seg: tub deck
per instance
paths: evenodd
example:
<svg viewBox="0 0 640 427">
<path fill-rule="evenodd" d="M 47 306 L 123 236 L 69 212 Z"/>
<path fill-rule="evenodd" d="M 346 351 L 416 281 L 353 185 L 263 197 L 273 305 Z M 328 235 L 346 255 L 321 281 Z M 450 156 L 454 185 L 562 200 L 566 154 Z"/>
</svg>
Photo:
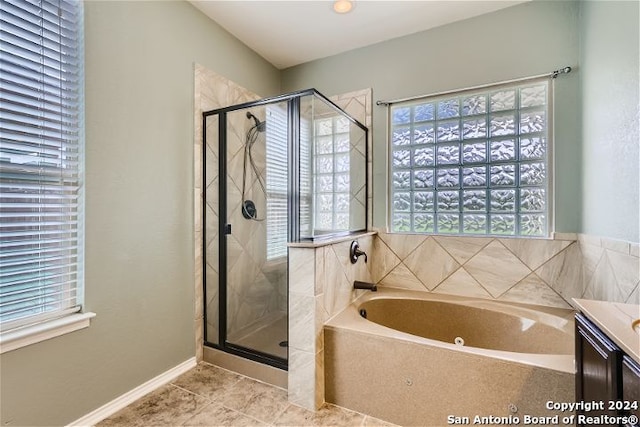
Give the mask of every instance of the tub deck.
<svg viewBox="0 0 640 427">
<path fill-rule="evenodd" d="M 327 401 L 402 425 L 447 425 L 448 417 L 501 416 L 552 416 L 558 414 L 546 409 L 545 404 L 550 400 L 562 402 L 574 399 L 573 310 L 560 309 L 386 288 L 379 288 L 378 293 L 368 292 L 325 325 L 325 392 Z M 423 300 L 439 306 L 435 319 L 445 326 L 451 323 L 442 318 L 450 308 L 464 318 L 464 308 L 475 309 L 471 326 L 485 324 L 477 309 L 505 322 L 504 316 L 527 320 L 517 322 L 524 329 L 521 340 L 511 332 L 498 349 L 467 345 L 459 346 L 450 341 L 431 338 L 410 333 L 426 327 L 404 328 L 396 325 L 415 318 L 416 313 L 407 306 Z M 555 330 L 556 338 L 538 344 L 524 344 L 526 332 L 537 327 L 543 339 L 547 331 Z M 502 335 L 495 325 L 489 325 L 488 337 Z M 440 333 L 445 330 L 450 338 L 457 333 L 447 327 L 439 327 Z M 471 336 L 479 328 L 469 327 L 465 333 L 473 343 Z M 361 308 L 367 309 L 368 321 L 358 314 Z M 527 350 L 532 352 L 505 351 L 505 348 Z"/>
</svg>

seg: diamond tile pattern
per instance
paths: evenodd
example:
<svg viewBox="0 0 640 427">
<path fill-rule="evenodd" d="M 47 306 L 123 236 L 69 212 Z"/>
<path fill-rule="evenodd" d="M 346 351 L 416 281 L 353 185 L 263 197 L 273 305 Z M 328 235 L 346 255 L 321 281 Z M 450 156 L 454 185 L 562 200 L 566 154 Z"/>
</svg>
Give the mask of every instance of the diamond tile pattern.
<svg viewBox="0 0 640 427">
<path fill-rule="evenodd" d="M 637 245 L 580 235 L 580 241 L 516 238 L 509 239 L 485 237 L 450 236 L 428 236 L 417 234 L 389 234 L 380 232 L 373 243 L 378 249 L 372 258 L 372 269 L 377 272 L 373 277 L 381 286 L 395 287 L 485 298 L 556 307 L 571 307 L 571 298 L 588 298 L 636 304 L 640 303 L 640 264 Z"/>
<path fill-rule="evenodd" d="M 450 255 L 432 238 L 427 238 L 423 243 L 404 260 L 406 265 L 425 286 L 427 288 L 431 290 L 435 288 L 440 282 L 451 274 L 460 266 L 451 255 Z"/>
<path fill-rule="evenodd" d="M 484 248 L 475 256 L 465 264 L 467 271 L 484 287 L 489 291 L 492 296 L 498 297 L 518 282 L 529 274 L 531 270 L 503 245 L 496 240 Z"/>
<path fill-rule="evenodd" d="M 480 298 L 491 299 L 491 295 L 463 268 L 460 268 L 434 289 L 434 292 L 441 293 L 464 296 L 468 296 Z"/>
<path fill-rule="evenodd" d="M 428 291 L 428 289 L 404 263 L 400 263 L 383 278 L 380 283 L 385 286 L 394 287 L 405 289 L 424 291 Z"/>
</svg>

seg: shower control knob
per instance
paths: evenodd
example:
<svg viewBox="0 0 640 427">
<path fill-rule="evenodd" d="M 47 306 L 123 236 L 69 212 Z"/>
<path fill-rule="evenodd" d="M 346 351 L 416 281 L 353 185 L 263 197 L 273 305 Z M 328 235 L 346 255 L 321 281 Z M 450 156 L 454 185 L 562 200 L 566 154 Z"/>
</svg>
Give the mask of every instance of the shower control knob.
<svg viewBox="0 0 640 427">
<path fill-rule="evenodd" d="M 365 262 L 366 264 L 367 260 L 367 256 L 365 252 L 361 250 L 357 241 L 352 241 L 350 249 L 350 263 L 355 264 L 360 256 L 364 256 Z"/>
</svg>

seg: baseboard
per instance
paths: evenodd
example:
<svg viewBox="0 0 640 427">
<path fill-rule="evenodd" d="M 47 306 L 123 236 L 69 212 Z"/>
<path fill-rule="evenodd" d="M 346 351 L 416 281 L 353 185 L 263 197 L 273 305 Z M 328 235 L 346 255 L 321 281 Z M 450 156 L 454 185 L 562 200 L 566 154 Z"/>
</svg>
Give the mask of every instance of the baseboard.
<svg viewBox="0 0 640 427">
<path fill-rule="evenodd" d="M 170 369 L 111 401 L 88 414 L 67 425 L 77 427 L 82 426 L 93 426 L 99 422 L 107 418 L 145 395 L 170 382 L 189 370 L 195 367 L 197 363 L 195 356 Z"/>
</svg>

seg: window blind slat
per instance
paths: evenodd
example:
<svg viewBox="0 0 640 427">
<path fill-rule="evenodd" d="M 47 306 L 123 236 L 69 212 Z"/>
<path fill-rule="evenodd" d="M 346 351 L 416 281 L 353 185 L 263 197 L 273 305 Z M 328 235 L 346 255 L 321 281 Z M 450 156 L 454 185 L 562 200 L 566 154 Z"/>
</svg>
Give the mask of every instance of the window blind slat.
<svg viewBox="0 0 640 427">
<path fill-rule="evenodd" d="M 9 109 L 9 105 L 25 106 L 31 108 L 35 111 L 50 111 L 56 114 L 62 115 L 73 118 L 77 120 L 78 116 L 79 98 L 79 93 L 71 89 L 67 90 L 65 89 L 61 90 L 55 86 L 51 86 L 22 78 L 13 78 L 14 76 L 8 73 L 0 71 L 0 95 L 2 96 L 4 107 Z M 3 64 L 0 61 L 0 68 Z"/>
<path fill-rule="evenodd" d="M 67 201 L 77 199 L 77 196 L 72 193 L 25 193 L 7 192 L 0 197 L 0 203 L 8 203 L 12 201 L 16 202 L 16 199 L 36 199 L 40 202 L 43 200 L 54 200 L 58 201 L 58 203 Z M 0 217 L 2 217 L 2 210 L 0 210 Z"/>
<path fill-rule="evenodd" d="M 72 307 L 77 295 L 76 292 L 70 292 L 66 294 L 60 295 L 55 299 L 55 295 L 44 295 L 36 301 L 28 302 L 18 309 L 16 308 L 11 310 L 7 308 L 0 320 L 3 321 L 10 318 L 25 318 L 32 315 L 40 314 L 40 310 L 45 310 L 56 313 L 49 317 L 57 317 L 58 311 L 62 311 L 61 306 L 66 307 Z M 28 321 L 30 319 L 24 319 Z"/>
<path fill-rule="evenodd" d="M 54 300 L 48 298 L 44 298 L 44 303 L 36 305 L 36 304 L 25 306 L 19 310 L 12 310 L 7 313 L 0 316 L 0 323 L 3 331 L 13 328 L 24 326 L 28 324 L 38 323 L 48 319 L 61 317 L 61 315 L 73 313 L 79 311 L 81 307 L 77 306 L 73 306 L 73 302 L 76 298 L 77 294 L 74 293 L 67 298 L 61 298 Z M 42 315 L 42 310 L 46 310 L 50 314 L 46 315 Z M 69 308 L 62 309 L 61 306 L 65 306 Z"/>
<path fill-rule="evenodd" d="M 61 109 L 44 105 L 41 101 L 31 101 L 28 99 L 17 100 L 19 99 L 9 99 L 10 95 L 6 96 L 3 96 L 3 108 L 0 108 L 0 113 L 5 114 L 11 114 L 17 116 L 23 115 L 28 116 L 33 115 L 34 110 L 38 112 L 40 117 L 44 117 L 55 123 L 62 123 L 71 124 L 78 119 L 76 115 L 71 114 L 67 111 L 61 111 Z"/>
<path fill-rule="evenodd" d="M 11 269 L 20 266 L 25 266 L 32 265 L 41 264 L 45 265 L 52 262 L 56 262 L 60 260 L 74 257 L 77 256 L 69 251 L 62 252 L 57 254 L 52 254 L 48 256 L 41 255 L 41 256 L 35 258 L 33 257 L 24 257 L 18 258 L 11 260 L 3 260 L 2 264 L 4 268 Z"/>
<path fill-rule="evenodd" d="M 57 274 L 50 273 L 30 278 L 27 277 L 0 283 L 0 291 L 4 293 L 4 292 L 16 290 L 19 287 L 23 287 L 26 289 L 30 289 L 34 291 L 38 291 L 48 285 L 63 282 L 69 282 L 75 280 L 75 273 L 62 272 Z"/>
<path fill-rule="evenodd" d="M 44 109 L 47 108 L 53 108 L 59 111 L 70 113 L 69 112 L 77 114 L 78 102 L 78 96 L 74 93 L 65 97 L 60 96 L 60 93 L 56 94 L 49 92 L 45 93 L 40 87 L 32 87 L 24 85 L 13 84 L 14 91 L 8 88 L 11 82 L 7 79 L 2 79 L 0 74 L 0 96 L 8 100 L 17 99 L 36 108 Z M 16 87 L 20 92 L 16 91 Z"/>
<path fill-rule="evenodd" d="M 74 273 L 69 273 L 68 270 L 76 267 L 73 263 L 69 263 L 69 265 L 64 267 L 43 267 L 42 271 L 38 271 L 27 273 L 16 274 L 12 277 L 9 277 L 7 281 L 0 283 L 0 288 L 3 292 L 3 301 L 5 300 L 5 296 L 9 294 L 15 295 L 19 293 L 40 292 L 45 288 L 44 284 L 48 282 L 48 286 L 73 279 L 76 277 Z M 36 288 L 28 285 L 34 282 L 40 285 Z"/>
<path fill-rule="evenodd" d="M 22 249 L 27 249 L 27 246 L 32 246 L 35 248 L 41 247 L 46 248 L 50 247 L 54 245 L 68 244 L 70 246 L 74 246 L 78 243 L 76 237 L 58 238 L 49 239 L 45 239 L 39 236 L 35 236 L 35 238 L 31 239 L 27 239 L 15 241 L 2 242 L 2 246 L 1 247 L 2 251 L 8 251 L 12 248 L 22 247 Z M 4 256 L 8 255 L 8 253 L 0 255 L 0 256 Z"/>
<path fill-rule="evenodd" d="M 12 48 L 17 52 L 13 55 L 9 54 L 5 55 L 0 62 L 2 65 L 2 71 L 1 75 L 3 79 L 9 82 L 19 83 L 34 87 L 40 87 L 52 90 L 52 96 L 62 88 L 64 94 L 70 94 L 74 96 L 73 90 L 74 86 L 67 83 L 77 80 L 78 74 L 78 66 L 73 63 L 49 58 L 45 62 L 43 58 L 27 52 L 19 56 L 18 51 L 14 46 L 7 46 L 7 48 Z"/>
<path fill-rule="evenodd" d="M 9 28 L 10 26 L 5 24 L 0 32 L 3 42 L 2 44 L 8 52 L 9 50 L 14 54 L 9 54 L 4 58 L 10 58 L 19 59 L 19 62 L 25 65 L 30 64 L 35 65 L 36 61 L 40 60 L 39 67 L 42 73 L 41 78 L 46 78 L 52 76 L 59 78 L 61 73 L 77 70 L 77 67 L 72 66 L 78 59 L 67 54 L 60 54 L 59 49 L 67 50 L 69 47 L 58 41 L 52 41 L 40 35 L 29 38 L 25 37 L 25 32 L 21 29 Z M 32 67 L 24 67 L 25 71 Z"/>
<path fill-rule="evenodd" d="M 61 288 L 65 288 L 66 292 L 75 291 L 72 285 L 76 285 L 77 277 L 68 275 L 60 275 L 52 279 L 48 279 L 45 277 L 39 277 L 40 286 L 36 287 L 31 286 L 27 283 L 22 283 L 0 287 L 3 293 L 3 298 L 0 302 L 0 307 L 5 307 L 6 312 L 11 309 L 16 310 L 21 308 L 22 302 L 28 299 L 35 300 L 34 296 L 49 296 L 58 292 Z"/>
<path fill-rule="evenodd" d="M 77 176 L 77 170 L 73 170 L 70 168 L 63 167 L 63 165 L 46 164 L 37 164 L 41 162 L 35 162 L 29 165 L 25 164 L 4 164 L 3 161 L 2 168 L 7 170 L 7 172 L 14 172 L 17 174 L 26 174 L 23 179 L 32 182 L 37 179 L 33 177 L 39 175 L 43 177 L 53 177 L 59 179 Z M 4 176 L 4 170 L 2 174 Z"/>
<path fill-rule="evenodd" d="M 287 255 L 288 225 L 288 202 L 287 198 L 288 186 L 288 173 L 287 169 L 288 159 L 288 120 L 286 110 L 278 106 L 269 106 L 267 114 L 268 120 L 266 142 L 266 162 L 267 168 L 265 185 L 267 192 L 267 213 L 266 236 L 267 260 L 274 260 Z"/>
<path fill-rule="evenodd" d="M 0 304 L 0 309 L 3 309 L 4 313 L 9 314 L 13 314 L 22 313 L 30 309 L 39 307 L 43 298 L 52 304 L 59 304 L 60 300 L 72 301 L 76 295 L 76 290 L 71 290 L 63 289 L 56 291 L 49 291 L 45 293 L 37 294 L 23 297 L 17 304 L 9 304 L 4 305 Z"/>
<path fill-rule="evenodd" d="M 0 143 L 13 143 L 20 140 L 24 141 L 24 145 L 36 149 L 37 147 L 41 147 L 65 150 L 67 152 L 77 152 L 79 143 L 76 138 L 65 141 L 54 140 L 46 141 L 42 140 L 39 136 L 23 132 L 18 132 L 12 133 L 6 132 L 2 129 L 0 129 Z"/>
<path fill-rule="evenodd" d="M 73 281 L 59 281 L 46 286 L 42 286 L 36 289 L 32 288 L 24 288 L 16 287 L 16 290 L 5 293 L 6 299 L 4 297 L 1 303 L 0 301 L 0 306 L 4 305 L 5 306 L 13 305 L 21 299 L 26 299 L 39 294 L 43 295 L 47 294 L 48 295 L 59 292 L 60 288 L 69 288 L 69 285 L 73 283 Z"/>
<path fill-rule="evenodd" d="M 74 0 L 0 0 L 0 189 L 0 326 L 3 331 L 75 312 L 80 309 L 81 284 L 78 280 L 82 252 L 80 202 L 82 143 L 80 136 L 83 70 L 82 57 L 82 2 Z"/>
<path fill-rule="evenodd" d="M 77 216 L 72 212 L 49 212 L 45 213 L 35 212 L 18 212 L 4 213 L 0 212 L 0 217 L 4 221 L 11 222 L 20 219 L 31 220 L 36 221 L 40 220 L 43 221 L 52 220 L 65 221 L 69 219 L 77 220 Z"/>
<path fill-rule="evenodd" d="M 64 35 L 77 35 L 79 12 L 77 4 L 69 8 L 64 1 L 49 2 L 45 1 L 31 2 L 27 2 L 23 0 L 3 0 L 3 9 L 13 8 L 14 13 L 18 16 L 28 21 L 37 23 L 40 28 L 45 28 Z M 58 8 L 61 8 L 63 13 L 58 16 Z"/>
<path fill-rule="evenodd" d="M 22 263 L 26 263 L 35 262 L 42 258 L 45 259 L 56 257 L 62 258 L 71 254 L 78 254 L 77 246 L 73 245 L 65 246 L 22 250 L 17 250 L 13 253 L 9 255 L 0 255 L 3 267 L 6 266 L 18 265 Z"/>
<path fill-rule="evenodd" d="M 21 15 L 17 9 L 11 5 L 7 4 L 2 10 L 0 14 L 0 21 L 6 31 L 13 31 L 25 29 L 29 30 L 29 34 L 40 33 L 42 37 L 54 42 L 58 42 L 65 46 L 73 45 L 77 43 L 77 36 L 70 32 L 66 34 L 59 32 L 55 32 L 50 29 L 42 27 L 40 17 Z"/>
<path fill-rule="evenodd" d="M 55 287 L 66 286 L 74 284 L 77 280 L 77 276 L 69 273 L 62 273 L 55 275 L 51 274 L 38 277 L 32 280 L 25 280 L 9 284 L 1 284 L 0 289 L 4 294 L 21 295 L 46 294 L 48 290 Z M 15 297 L 13 302 L 19 302 L 19 298 Z M 32 286 L 33 282 L 40 285 L 36 287 Z M 5 301 L 4 296 L 2 301 Z"/>
</svg>

